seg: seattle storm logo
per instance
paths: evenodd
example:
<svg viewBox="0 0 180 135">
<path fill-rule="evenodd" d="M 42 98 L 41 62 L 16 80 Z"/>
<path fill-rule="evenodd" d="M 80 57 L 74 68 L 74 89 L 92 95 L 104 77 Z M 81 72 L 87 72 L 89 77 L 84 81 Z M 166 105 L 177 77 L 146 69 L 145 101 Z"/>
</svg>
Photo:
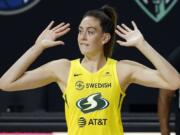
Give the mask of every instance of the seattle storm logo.
<svg viewBox="0 0 180 135">
<path fill-rule="evenodd" d="M 162 20 L 170 11 L 175 5 L 178 1 L 179 0 L 134 0 L 138 5 L 150 18 L 156 22 L 158 22 Z"/>
<path fill-rule="evenodd" d="M 76 106 L 84 113 L 90 113 L 95 111 L 102 110 L 108 107 L 109 106 L 109 102 L 105 99 L 101 97 L 101 93 L 96 93 L 94 94 L 93 94 L 85 98 L 83 98 L 79 100 L 76 102 Z"/>
<path fill-rule="evenodd" d="M 0 0 L 0 15 L 12 15 L 16 14 L 21 13 L 28 10 L 33 7 L 42 0 Z"/>
</svg>

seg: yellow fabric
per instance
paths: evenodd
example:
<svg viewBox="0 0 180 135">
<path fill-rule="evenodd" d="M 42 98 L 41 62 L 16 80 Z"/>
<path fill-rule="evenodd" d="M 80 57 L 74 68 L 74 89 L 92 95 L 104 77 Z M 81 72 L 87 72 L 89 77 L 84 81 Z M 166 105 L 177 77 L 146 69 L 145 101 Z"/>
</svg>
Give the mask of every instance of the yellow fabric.
<svg viewBox="0 0 180 135">
<path fill-rule="evenodd" d="M 94 73 L 91 73 L 80 64 L 80 59 L 78 59 L 71 61 L 71 66 L 68 80 L 67 87 L 63 96 L 65 101 L 65 110 L 66 120 L 68 128 L 68 135 L 123 135 L 123 128 L 121 118 L 121 112 L 120 114 L 122 102 L 125 95 L 121 89 L 118 80 L 116 68 L 116 62 L 118 61 L 108 58 L 106 64 L 98 71 Z"/>
</svg>

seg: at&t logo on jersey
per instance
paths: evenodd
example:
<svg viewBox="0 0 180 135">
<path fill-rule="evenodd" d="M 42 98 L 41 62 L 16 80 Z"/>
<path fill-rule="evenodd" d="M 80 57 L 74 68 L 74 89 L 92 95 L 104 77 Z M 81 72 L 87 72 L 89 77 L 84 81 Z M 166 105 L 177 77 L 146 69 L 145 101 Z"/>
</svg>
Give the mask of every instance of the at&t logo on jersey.
<svg viewBox="0 0 180 135">
<path fill-rule="evenodd" d="M 80 127 L 84 127 L 86 124 L 86 119 L 82 117 L 80 117 L 78 121 L 79 128 Z"/>
<path fill-rule="evenodd" d="M 107 123 L 108 119 L 104 119 L 100 118 L 102 119 L 96 118 L 91 119 L 93 118 L 91 118 L 87 120 L 83 117 L 80 117 L 78 121 L 78 124 L 80 128 L 82 128 L 87 125 L 88 126 L 105 126 Z"/>
<path fill-rule="evenodd" d="M 96 93 L 94 94 L 93 94 L 85 98 L 83 98 L 81 99 L 76 102 L 76 106 L 84 113 L 88 113 L 104 109 L 108 107 L 109 103 L 107 100 L 101 97 L 101 93 Z"/>
<path fill-rule="evenodd" d="M 28 10 L 33 7 L 42 0 L 0 0 L 0 15 L 12 15 L 16 14 L 21 13 Z"/>
<path fill-rule="evenodd" d="M 175 6 L 178 1 L 179 0 L 134 0 L 137 4 L 150 18 L 156 22 L 158 22 L 162 20 L 170 11 Z"/>
</svg>

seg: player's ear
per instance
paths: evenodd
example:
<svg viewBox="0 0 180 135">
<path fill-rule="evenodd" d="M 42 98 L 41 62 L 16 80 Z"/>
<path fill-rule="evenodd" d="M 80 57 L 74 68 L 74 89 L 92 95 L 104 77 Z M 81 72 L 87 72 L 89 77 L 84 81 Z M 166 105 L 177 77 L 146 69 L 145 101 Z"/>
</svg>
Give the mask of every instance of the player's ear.
<svg viewBox="0 0 180 135">
<path fill-rule="evenodd" d="M 102 40 L 102 44 L 106 44 L 108 41 L 109 43 L 109 41 L 111 37 L 110 33 L 104 33 L 103 36 Z"/>
</svg>

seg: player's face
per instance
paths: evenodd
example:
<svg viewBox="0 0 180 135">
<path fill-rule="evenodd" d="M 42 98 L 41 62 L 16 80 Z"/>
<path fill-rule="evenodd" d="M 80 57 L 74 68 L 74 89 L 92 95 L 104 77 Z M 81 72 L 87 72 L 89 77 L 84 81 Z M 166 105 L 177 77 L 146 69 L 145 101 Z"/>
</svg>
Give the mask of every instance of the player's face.
<svg viewBox="0 0 180 135">
<path fill-rule="evenodd" d="M 100 52 L 103 51 L 103 34 L 102 29 L 100 25 L 100 21 L 96 18 L 91 16 L 84 17 L 80 24 L 79 27 L 78 39 L 78 43 L 81 53 L 84 55 L 92 54 L 92 55 Z"/>
</svg>

